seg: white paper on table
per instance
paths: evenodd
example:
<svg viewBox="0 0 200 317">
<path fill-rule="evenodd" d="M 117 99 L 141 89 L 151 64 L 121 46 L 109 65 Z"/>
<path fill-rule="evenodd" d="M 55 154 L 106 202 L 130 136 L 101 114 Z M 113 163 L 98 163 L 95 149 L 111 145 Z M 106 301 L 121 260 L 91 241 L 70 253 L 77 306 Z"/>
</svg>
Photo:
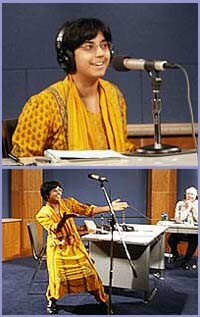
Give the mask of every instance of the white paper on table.
<svg viewBox="0 0 200 317">
<path fill-rule="evenodd" d="M 81 151 L 73 150 L 56 150 L 48 149 L 44 151 L 44 156 L 50 159 L 54 162 L 65 159 L 71 160 L 74 159 L 84 159 L 88 160 L 93 159 L 102 159 L 115 158 L 122 159 L 127 158 L 126 156 L 113 150 L 79 150 Z"/>
</svg>

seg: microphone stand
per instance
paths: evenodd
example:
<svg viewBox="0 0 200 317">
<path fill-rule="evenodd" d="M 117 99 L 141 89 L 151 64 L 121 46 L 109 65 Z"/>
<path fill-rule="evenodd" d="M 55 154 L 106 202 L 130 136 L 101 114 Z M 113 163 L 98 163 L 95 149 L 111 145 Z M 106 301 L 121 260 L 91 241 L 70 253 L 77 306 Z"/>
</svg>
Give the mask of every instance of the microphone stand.
<svg viewBox="0 0 200 317">
<path fill-rule="evenodd" d="M 152 111 L 154 127 L 154 144 L 149 145 L 136 149 L 137 154 L 138 153 L 145 154 L 161 154 L 172 153 L 170 154 L 176 153 L 182 151 L 179 147 L 172 145 L 165 144 L 161 144 L 161 131 L 160 114 L 162 106 L 162 102 L 160 97 L 159 99 L 159 93 L 162 80 L 161 79 L 158 72 L 157 71 L 155 76 L 153 76 L 152 72 L 147 70 L 148 73 L 151 78 L 152 94 L 153 95 L 152 102 Z"/>
<path fill-rule="evenodd" d="M 113 236 L 115 225 L 117 229 L 117 230 L 119 233 L 120 239 L 124 248 L 127 258 L 132 269 L 133 274 L 136 279 L 137 275 L 137 274 L 134 266 L 131 259 L 130 254 L 128 250 L 125 242 L 121 232 L 121 229 L 116 216 L 112 205 L 111 200 L 108 194 L 104 185 L 104 180 L 101 180 L 100 178 L 100 186 L 102 190 L 103 191 L 110 210 L 112 216 L 111 223 L 111 234 L 110 253 L 110 259 L 109 288 L 109 294 L 108 311 L 108 315 L 114 314 L 112 312 L 112 289 L 113 269 L 113 257 L 114 241 Z"/>
</svg>

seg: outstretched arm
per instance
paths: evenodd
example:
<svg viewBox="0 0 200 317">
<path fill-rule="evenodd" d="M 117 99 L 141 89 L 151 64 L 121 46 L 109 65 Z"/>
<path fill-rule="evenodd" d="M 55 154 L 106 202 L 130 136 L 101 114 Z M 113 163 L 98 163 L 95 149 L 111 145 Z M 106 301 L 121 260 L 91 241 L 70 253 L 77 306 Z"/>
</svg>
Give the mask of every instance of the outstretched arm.
<svg viewBox="0 0 200 317">
<path fill-rule="evenodd" d="M 121 199 L 117 199 L 112 202 L 112 206 L 114 210 L 114 211 L 118 211 L 123 210 L 128 207 L 128 203 L 120 200 Z M 97 214 L 110 211 L 110 209 L 108 205 L 106 206 L 94 206 L 94 215 Z"/>
</svg>

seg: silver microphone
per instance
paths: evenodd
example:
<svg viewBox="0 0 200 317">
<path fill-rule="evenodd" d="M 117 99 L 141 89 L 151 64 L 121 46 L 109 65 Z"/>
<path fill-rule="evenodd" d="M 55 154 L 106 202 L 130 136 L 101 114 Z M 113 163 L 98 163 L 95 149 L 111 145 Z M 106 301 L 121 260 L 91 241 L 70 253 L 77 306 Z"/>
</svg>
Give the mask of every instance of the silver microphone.
<svg viewBox="0 0 200 317">
<path fill-rule="evenodd" d="M 92 174 L 88 174 L 88 177 L 95 180 L 103 182 L 106 181 L 108 181 L 106 177 L 98 175 L 99 174 L 95 174 L 91 173 Z"/>
<path fill-rule="evenodd" d="M 163 71 L 168 68 L 178 68 L 176 64 L 171 64 L 166 61 L 150 60 L 149 61 L 142 59 L 137 59 L 131 58 L 128 56 L 123 56 L 117 55 L 112 58 L 112 62 L 111 63 L 114 69 L 118 71 L 140 70 L 155 71 Z"/>
</svg>

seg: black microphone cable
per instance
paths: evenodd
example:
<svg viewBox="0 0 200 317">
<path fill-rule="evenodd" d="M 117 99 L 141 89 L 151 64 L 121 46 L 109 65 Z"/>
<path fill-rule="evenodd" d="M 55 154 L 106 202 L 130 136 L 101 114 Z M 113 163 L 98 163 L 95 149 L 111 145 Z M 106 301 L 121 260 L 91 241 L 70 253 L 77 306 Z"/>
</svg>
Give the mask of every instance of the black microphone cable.
<svg viewBox="0 0 200 317">
<path fill-rule="evenodd" d="M 183 73 L 185 77 L 187 89 L 187 98 L 189 109 L 191 120 L 192 135 L 195 147 L 195 148 L 198 154 L 198 147 L 196 137 L 195 135 L 194 120 L 193 108 L 192 107 L 190 88 L 190 84 L 189 77 L 187 71 L 182 65 L 178 64 L 176 64 L 176 67 L 180 69 Z"/>
<path fill-rule="evenodd" d="M 141 216 L 147 220 L 149 222 L 153 221 L 157 221 L 157 222 L 161 220 L 156 218 L 154 218 L 156 219 L 150 218 L 147 216 L 141 211 L 137 208 L 133 206 L 133 205 L 128 202 L 128 207 L 129 207 L 134 210 Z"/>
</svg>

